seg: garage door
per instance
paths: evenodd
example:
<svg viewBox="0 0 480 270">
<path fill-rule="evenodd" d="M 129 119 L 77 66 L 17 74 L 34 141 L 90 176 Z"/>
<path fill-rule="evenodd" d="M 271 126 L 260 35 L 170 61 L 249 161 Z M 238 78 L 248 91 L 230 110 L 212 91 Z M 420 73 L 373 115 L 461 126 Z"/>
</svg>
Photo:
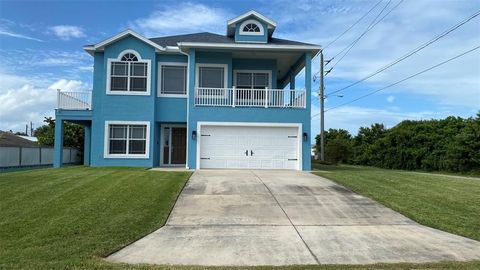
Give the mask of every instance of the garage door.
<svg viewBox="0 0 480 270">
<path fill-rule="evenodd" d="M 200 168 L 226 168 L 265 169 L 299 169 L 299 148 L 298 127 L 263 127 L 241 126 L 202 126 L 200 137 Z"/>
</svg>

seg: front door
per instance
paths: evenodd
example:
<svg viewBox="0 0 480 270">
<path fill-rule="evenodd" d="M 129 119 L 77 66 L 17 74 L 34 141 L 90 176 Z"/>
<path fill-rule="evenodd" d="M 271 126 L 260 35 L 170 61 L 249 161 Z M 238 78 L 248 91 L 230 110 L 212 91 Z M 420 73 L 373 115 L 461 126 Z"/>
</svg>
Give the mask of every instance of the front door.
<svg viewBox="0 0 480 270">
<path fill-rule="evenodd" d="M 162 129 L 162 160 L 162 165 L 166 166 L 173 165 L 186 165 L 186 127 L 174 126 L 164 126 Z"/>
</svg>

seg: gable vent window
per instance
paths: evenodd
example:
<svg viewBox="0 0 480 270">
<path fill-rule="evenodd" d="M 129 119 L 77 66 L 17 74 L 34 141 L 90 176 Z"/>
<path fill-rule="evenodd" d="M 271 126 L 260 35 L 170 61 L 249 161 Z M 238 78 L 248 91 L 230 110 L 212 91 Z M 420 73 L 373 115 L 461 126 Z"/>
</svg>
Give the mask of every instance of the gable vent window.
<svg viewBox="0 0 480 270">
<path fill-rule="evenodd" d="M 263 25 L 259 22 L 255 20 L 246 20 L 239 26 L 239 30 L 241 35 L 257 35 L 259 36 L 264 35 L 264 29 Z"/>
<path fill-rule="evenodd" d="M 108 59 L 108 76 L 107 93 L 114 94 L 149 94 L 149 78 L 150 76 L 149 72 L 150 60 L 143 60 L 138 56 L 133 53 L 126 53 L 117 59 Z"/>
<path fill-rule="evenodd" d="M 259 26 L 253 23 L 248 23 L 250 24 L 245 25 L 243 29 L 243 32 L 260 32 L 260 27 L 257 27 Z"/>
</svg>

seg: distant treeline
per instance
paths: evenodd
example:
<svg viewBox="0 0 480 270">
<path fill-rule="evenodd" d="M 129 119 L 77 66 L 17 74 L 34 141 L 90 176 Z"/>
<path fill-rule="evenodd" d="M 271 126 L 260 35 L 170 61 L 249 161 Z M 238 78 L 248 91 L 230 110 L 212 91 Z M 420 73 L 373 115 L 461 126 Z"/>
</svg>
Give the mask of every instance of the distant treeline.
<svg viewBox="0 0 480 270">
<path fill-rule="evenodd" d="M 441 120 L 428 120 L 416 121 L 406 120 L 389 129 L 385 128 L 383 124 L 374 124 L 370 127 L 361 127 L 356 136 L 352 136 L 348 131 L 341 129 L 330 129 L 325 132 L 325 156 L 327 161 L 335 163 L 345 163 L 394 169 L 440 171 L 464 172 L 473 171 L 480 171 L 480 111 L 476 116 L 467 119 L 451 116 Z M 317 135 L 316 142 L 317 153 L 320 148 L 320 137 Z"/>
</svg>

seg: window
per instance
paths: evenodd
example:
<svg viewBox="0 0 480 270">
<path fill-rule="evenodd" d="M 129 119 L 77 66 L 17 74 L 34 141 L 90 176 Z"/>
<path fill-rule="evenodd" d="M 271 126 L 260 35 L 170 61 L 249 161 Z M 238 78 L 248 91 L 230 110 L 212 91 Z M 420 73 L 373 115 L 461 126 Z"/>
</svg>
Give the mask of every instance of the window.
<svg viewBox="0 0 480 270">
<path fill-rule="evenodd" d="M 148 158 L 149 124 L 148 122 L 107 122 L 106 125 L 105 157 L 129 157 Z"/>
<path fill-rule="evenodd" d="M 132 52 L 119 54 L 122 55 L 117 59 L 108 59 L 108 73 L 107 94 L 127 94 L 131 95 L 133 94 L 148 95 L 150 91 L 149 74 L 149 66 L 150 60 L 143 60 L 138 56 Z"/>
<path fill-rule="evenodd" d="M 205 66 L 200 66 L 199 69 L 199 81 L 198 86 L 204 88 L 224 88 L 225 86 L 225 68 L 223 67 Z"/>
<path fill-rule="evenodd" d="M 260 27 L 257 27 L 259 26 L 253 23 L 248 23 L 248 24 L 244 26 L 242 31 L 245 32 L 260 32 Z"/>
<path fill-rule="evenodd" d="M 270 87 L 270 74 L 269 72 L 259 71 L 235 71 L 236 77 L 236 86 L 237 88 L 246 89 L 265 89 L 266 87 Z"/>
<path fill-rule="evenodd" d="M 187 87 L 187 65 L 184 63 L 160 63 L 159 68 L 159 90 L 161 95 L 186 95 Z"/>
<path fill-rule="evenodd" d="M 264 35 L 264 29 L 263 25 L 259 22 L 255 20 L 246 20 L 240 25 L 239 30 L 241 31 L 239 31 L 241 35 L 257 35 L 261 36 Z"/>
</svg>

